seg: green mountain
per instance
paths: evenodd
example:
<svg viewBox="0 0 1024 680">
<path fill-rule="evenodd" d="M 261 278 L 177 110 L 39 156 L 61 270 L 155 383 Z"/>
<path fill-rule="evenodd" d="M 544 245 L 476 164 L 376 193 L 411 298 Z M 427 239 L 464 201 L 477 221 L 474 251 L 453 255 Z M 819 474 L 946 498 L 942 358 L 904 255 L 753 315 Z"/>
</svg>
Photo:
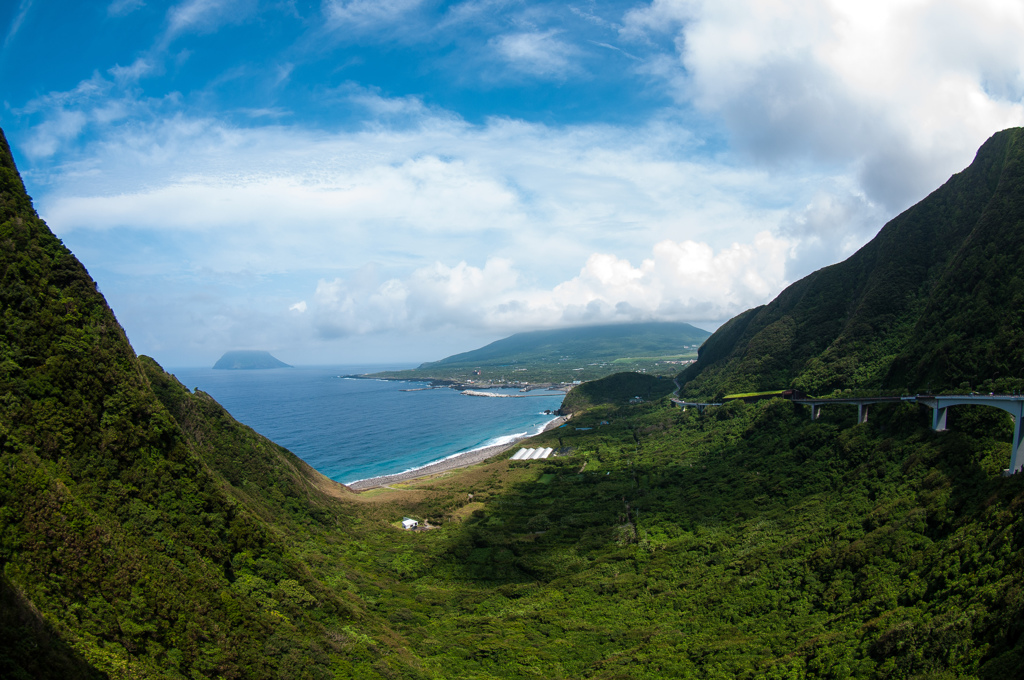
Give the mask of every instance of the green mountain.
<svg viewBox="0 0 1024 680">
<path fill-rule="evenodd" d="M 214 364 L 213 369 L 234 370 L 248 370 L 286 368 L 291 366 L 273 357 L 268 351 L 254 350 L 237 350 L 227 352 Z"/>
<path fill-rule="evenodd" d="M 711 334 L 686 323 L 648 322 L 641 323 L 595 326 L 518 333 L 480 348 L 421 365 L 418 370 L 444 368 L 546 364 L 551 365 L 570 360 L 575 364 L 591 362 L 610 362 L 620 358 L 674 356 L 691 353 Z"/>
<path fill-rule="evenodd" d="M 681 373 L 685 394 L 700 395 L 780 389 L 792 386 L 813 394 L 825 394 L 837 389 L 933 390 L 974 388 L 1008 390 L 1024 387 L 1024 196 L 1024 129 L 1016 128 L 997 133 L 980 148 L 973 163 L 919 203 L 889 222 L 871 242 L 845 261 L 820 270 L 789 286 L 772 303 L 746 311 L 720 328 L 702 347 L 698 361 Z"/>
<path fill-rule="evenodd" d="M 565 329 L 518 333 L 478 349 L 422 364 L 416 369 L 378 373 L 371 376 L 395 379 L 426 379 L 461 382 L 474 381 L 495 382 L 550 383 L 594 380 L 618 372 L 630 371 L 674 375 L 682 365 L 696 358 L 697 347 L 711 334 L 687 323 L 649 322 L 641 323 L 578 327 Z"/>
<path fill-rule="evenodd" d="M 295 456 L 235 421 L 205 393 L 190 393 L 150 359 L 135 356 L 119 324 L 84 268 L 36 215 L 15 168 L 6 139 L 0 134 L 0 495 L 0 676 L 5 678 L 282 677 L 416 677 L 407 652 L 357 596 L 327 585 L 304 562 L 316 547 L 289 542 L 296 531 L 314 545 L 319 535 L 336 536 L 353 525 L 345 488 L 322 477 Z"/>
</svg>

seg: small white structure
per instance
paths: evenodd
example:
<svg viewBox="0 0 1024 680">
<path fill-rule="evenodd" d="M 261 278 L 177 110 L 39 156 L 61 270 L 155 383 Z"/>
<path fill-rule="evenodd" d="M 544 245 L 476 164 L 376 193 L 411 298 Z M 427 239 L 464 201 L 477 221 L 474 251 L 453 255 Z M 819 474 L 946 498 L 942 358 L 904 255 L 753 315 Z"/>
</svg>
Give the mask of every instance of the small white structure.
<svg viewBox="0 0 1024 680">
<path fill-rule="evenodd" d="M 525 460 L 542 459 L 546 458 L 552 454 L 555 449 L 548 447 L 550 448 L 522 448 L 509 459 L 512 460 Z"/>
<path fill-rule="evenodd" d="M 418 527 L 418 521 L 407 517 L 404 517 L 402 523 L 403 529 L 409 530 Z"/>
</svg>

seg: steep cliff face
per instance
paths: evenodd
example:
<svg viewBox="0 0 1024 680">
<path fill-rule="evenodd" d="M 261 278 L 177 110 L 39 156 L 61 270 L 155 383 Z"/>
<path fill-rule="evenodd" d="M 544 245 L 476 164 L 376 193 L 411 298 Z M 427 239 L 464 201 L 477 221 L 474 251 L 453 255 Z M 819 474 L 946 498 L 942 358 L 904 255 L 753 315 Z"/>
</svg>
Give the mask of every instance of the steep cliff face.
<svg viewBox="0 0 1024 680">
<path fill-rule="evenodd" d="M 279 530 L 300 523 L 311 531 L 337 531 L 346 525 L 346 515 L 335 499 L 347 491 L 320 476 L 293 455 L 237 423 L 207 395 L 190 393 L 151 360 L 136 356 L 117 321 L 85 269 L 36 215 L 15 167 L 7 142 L 0 132 L 0 470 L 0 674 L 4 677 L 328 677 L 351 665 L 355 647 L 331 646 L 324 629 L 359 617 L 359 598 L 344 599 L 318 583 L 279 537 Z"/>
<path fill-rule="evenodd" d="M 991 387 L 1009 389 L 1024 384 L 1022 335 L 1021 270 L 1024 265 L 1024 130 L 1017 128 L 997 133 L 980 148 L 973 163 L 925 199 L 888 223 L 873 240 L 844 262 L 819 270 L 788 287 L 772 303 L 744 312 L 721 328 L 704 344 L 698 361 L 681 374 L 686 394 L 765 390 L 792 386 L 816 394 L 844 388 L 908 390 L 954 388 L 979 376 L 992 380 Z"/>
</svg>

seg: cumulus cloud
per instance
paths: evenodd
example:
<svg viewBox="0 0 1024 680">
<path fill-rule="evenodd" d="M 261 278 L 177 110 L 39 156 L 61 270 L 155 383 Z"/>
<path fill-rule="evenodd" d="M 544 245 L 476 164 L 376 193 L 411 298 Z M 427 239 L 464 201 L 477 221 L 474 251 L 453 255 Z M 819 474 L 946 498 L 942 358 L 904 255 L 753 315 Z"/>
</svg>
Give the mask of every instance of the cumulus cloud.
<svg viewBox="0 0 1024 680">
<path fill-rule="evenodd" d="M 659 0 L 626 14 L 620 35 L 633 40 L 653 39 L 668 33 L 674 36 L 676 60 L 651 59 L 647 71 L 671 83 L 679 100 L 724 120 L 739 149 L 770 163 L 805 161 L 850 165 L 869 199 L 895 211 L 905 208 L 970 160 L 973 152 L 992 131 L 1024 122 L 1021 97 L 1024 92 L 1024 7 L 996 0 L 969 3 L 956 0 L 850 3 L 837 0 L 803 0 L 785 3 L 766 3 L 753 0 L 725 3 L 708 0 Z"/>
<path fill-rule="evenodd" d="M 589 257 L 577 276 L 546 289 L 521 286 L 521 276 L 511 261 L 493 257 L 481 268 L 461 262 L 453 267 L 438 263 L 418 269 L 405 279 L 393 278 L 378 284 L 366 276 L 319 281 L 311 308 L 317 329 L 325 338 L 396 330 L 404 332 L 431 331 L 445 327 L 503 333 L 562 326 L 654 320 L 718 321 L 761 303 L 785 284 L 785 269 L 793 243 L 763 231 L 747 244 L 736 243 L 717 251 L 705 243 L 666 240 L 654 245 L 650 256 L 637 265 L 611 254 L 595 253 Z"/>
<path fill-rule="evenodd" d="M 719 246 L 724 233 L 741 239 L 777 224 L 780 210 L 761 207 L 764 196 L 776 200 L 791 193 L 784 179 L 713 162 L 683 161 L 662 155 L 664 150 L 692 143 L 678 127 L 655 124 L 640 130 L 595 125 L 561 129 L 498 118 L 475 127 L 453 116 L 400 102 L 390 104 L 406 111 L 406 127 L 331 134 L 272 126 L 240 130 L 212 120 L 173 117 L 121 130 L 104 138 L 80 169 L 70 163 L 61 183 L 37 199 L 59 233 L 116 228 L 171 233 L 206 233 L 258 255 L 268 252 L 287 269 L 312 261 L 357 267 L 359 258 L 390 260 L 395 253 L 422 253 L 425 261 L 444 260 L 453 252 L 531 259 L 539 269 L 558 261 L 581 262 L 597 248 L 629 258 L 642 258 L 652 243 L 685 235 Z M 222 268 L 233 259 L 196 254 L 212 268 Z M 93 118 L 97 109 L 84 109 Z"/>
</svg>

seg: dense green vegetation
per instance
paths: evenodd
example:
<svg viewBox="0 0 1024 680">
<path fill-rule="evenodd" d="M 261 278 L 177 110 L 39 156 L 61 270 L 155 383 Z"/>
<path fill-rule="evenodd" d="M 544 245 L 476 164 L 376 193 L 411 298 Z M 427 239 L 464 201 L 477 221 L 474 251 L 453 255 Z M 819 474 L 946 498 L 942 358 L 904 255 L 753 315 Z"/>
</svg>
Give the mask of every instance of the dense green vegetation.
<svg viewBox="0 0 1024 680">
<path fill-rule="evenodd" d="M 593 380 L 621 372 L 647 372 L 660 375 L 675 375 L 682 365 L 697 358 L 697 349 L 711 333 L 684 323 L 648 322 L 518 333 L 478 349 L 424 364 L 412 370 L 377 373 L 375 377 L 448 380 L 460 382 L 479 381 L 489 382 L 556 383 Z"/>
<path fill-rule="evenodd" d="M 634 373 L 617 373 L 602 379 L 588 382 L 574 388 L 565 397 L 561 411 L 568 413 L 574 413 L 602 405 L 625 405 L 638 398 L 644 401 L 657 400 L 675 391 L 675 382 L 668 377 Z"/>
<path fill-rule="evenodd" d="M 560 446 L 572 454 L 542 461 L 512 461 L 493 464 L 485 503 L 461 522 L 419 538 L 407 561 L 404 587 L 387 598 L 417 652 L 448 677 L 716 677 L 1010 677 L 1024 662 L 1024 601 L 1018 581 L 1024 567 L 1024 478 L 999 475 L 1008 457 L 1008 422 L 997 412 L 963 407 L 956 432 L 931 433 L 927 413 L 911 405 L 879 408 L 873 423 L 855 426 L 855 409 L 835 407 L 814 423 L 802 408 L 780 399 L 749 406 L 737 401 L 699 414 L 658 403 L 601 408 L 572 421 L 595 429 L 583 433 L 569 426 L 537 438 L 530 445 Z M 417 506 L 442 522 L 447 501 L 482 487 L 456 481 L 427 485 L 436 495 Z"/>
<path fill-rule="evenodd" d="M 313 490 L 323 479 L 287 452 L 233 421 L 204 394 L 191 395 L 148 360 L 136 358 L 109 308 L 84 269 L 35 214 L 11 160 L 6 141 L 0 136 L 0 463 L 0 623 L 0 676 L 9 677 L 273 677 L 313 678 L 347 674 L 368 677 L 412 673 L 404 652 L 354 594 L 322 585 L 283 532 L 301 529 L 303 537 L 345 530 L 342 512 L 322 512 L 332 498 Z"/>
<path fill-rule="evenodd" d="M 702 346 L 699 360 L 683 372 L 684 394 L 695 396 L 780 389 L 794 387 L 819 396 L 837 389 L 938 390 L 969 388 L 1006 391 L 1024 388 L 1024 280 L 1024 128 L 999 132 L 981 147 L 972 165 L 885 226 L 875 238 L 847 260 L 818 271 L 793 284 L 769 304 L 743 313 L 723 326 Z"/>
<path fill-rule="evenodd" d="M 805 407 L 780 399 L 684 411 L 670 403 L 674 380 L 628 372 L 579 386 L 566 398 L 573 420 L 524 444 L 557 448 L 557 457 L 530 461 L 497 460 L 453 473 L 357 495 L 319 475 L 295 456 L 236 422 L 207 394 L 187 390 L 149 358 L 136 357 L 89 275 L 35 214 L 0 134 L 0 641 L 0 676 L 7 678 L 697 678 L 1013 677 L 1024 664 L 1024 474 L 1004 478 L 1012 423 L 1003 411 L 955 406 L 947 433 L 932 432 L 927 409 L 909 402 L 877 405 L 862 425 L 850 406 L 831 405 L 812 423 Z M 1003 215 L 1019 236 L 1010 193 L 1017 132 L 998 136 L 978 153 L 983 163 L 953 179 L 965 194 L 935 192 L 944 202 L 910 210 L 882 232 L 887 248 L 865 248 L 848 262 L 797 283 L 774 303 L 734 318 L 707 343 L 686 388 L 715 392 L 816 385 L 815 393 L 844 386 L 900 388 L 897 379 L 1011 383 L 1014 369 L 985 374 L 1022 342 L 1017 318 L 1005 309 L 985 267 L 1014 254 L 1013 237 L 971 214 Z M 908 361 L 937 323 L 962 334 L 941 355 L 959 361 L 962 348 L 991 349 L 971 366 Z M 972 326 L 968 312 L 944 306 L 946 298 L 970 306 L 972 291 L 981 295 L 980 314 L 1004 315 Z M 951 225 L 973 225 L 971 247 L 931 242 L 934 236 L 954 237 Z M 431 523 L 430 531 L 404 532 L 394 526 L 405 515 Z M 949 248 L 971 273 L 952 272 Z M 904 232 L 925 229 L 920 250 Z M 977 199 L 977 186 L 989 186 L 988 200 Z"/>
</svg>

